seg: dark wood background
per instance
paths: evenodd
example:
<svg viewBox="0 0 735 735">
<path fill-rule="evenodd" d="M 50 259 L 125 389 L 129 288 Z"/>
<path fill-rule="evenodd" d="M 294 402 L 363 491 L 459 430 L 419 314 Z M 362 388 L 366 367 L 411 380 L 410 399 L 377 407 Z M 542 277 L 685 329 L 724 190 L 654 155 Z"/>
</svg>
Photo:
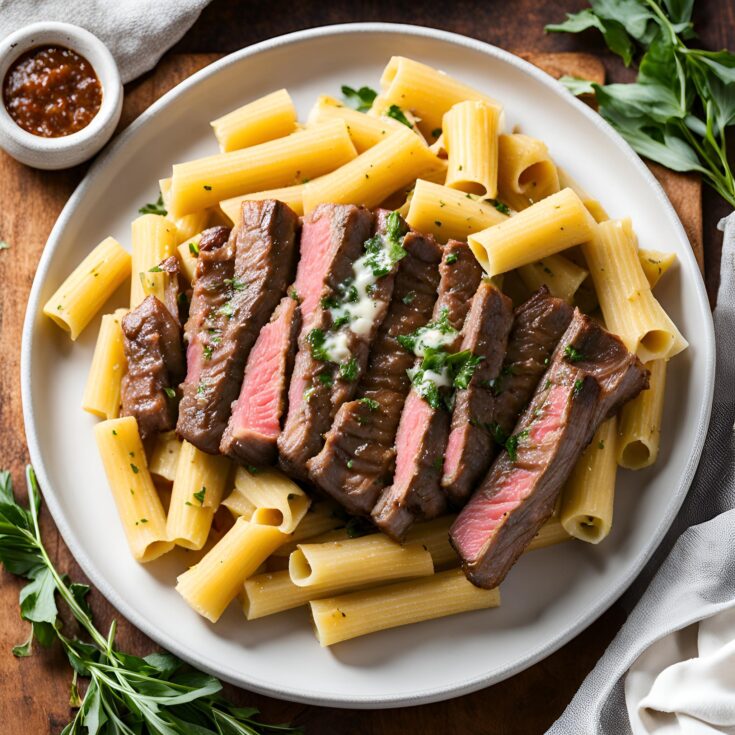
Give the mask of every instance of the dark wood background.
<svg viewBox="0 0 735 735">
<path fill-rule="evenodd" d="M 320 25 L 369 20 L 412 23 L 437 27 L 472 36 L 513 51 L 584 51 L 598 54 L 605 64 L 609 80 L 626 81 L 631 75 L 603 46 L 597 34 L 591 32 L 575 37 L 543 33 L 543 26 L 587 5 L 579 0 L 499 0 L 407 3 L 394 0 L 309 2 L 215 0 L 162 63 L 177 66 L 177 53 L 225 53 L 276 35 Z M 535 735 L 543 732 L 559 716 L 626 617 L 622 608 L 615 604 L 604 616 L 558 652 L 524 672 L 494 687 L 446 703 L 378 712 L 338 710 L 287 703 L 229 688 L 227 692 L 240 701 L 260 707 L 267 721 L 289 720 L 305 726 L 308 734 L 397 735 L 407 733 L 480 733 L 488 735 Z M 22 470 L 27 460 L 19 390 L 20 330 L 35 267 L 55 216 L 85 172 L 85 167 L 54 173 L 27 170 L 0 153 L 0 238 L 12 244 L 0 257 L 0 467 L 11 469 L 17 484 L 22 485 Z M 37 651 L 32 658 L 15 660 L 9 648 L 27 637 L 28 625 L 20 620 L 17 605 L 19 583 L 3 570 L 0 581 L 0 733 L 58 734 L 72 713 L 68 706 L 70 671 L 59 649 Z M 735 1 L 699 0 L 694 17 L 702 45 L 710 49 L 735 48 Z M 715 225 L 729 208 L 706 188 L 703 197 L 705 277 L 710 298 L 713 303 L 719 278 L 720 236 Z M 150 74 L 127 86 L 126 121 L 161 94 Z M 43 532 L 52 558 L 75 579 L 84 578 L 46 513 Z M 120 646 L 137 654 L 152 651 L 153 643 L 118 616 Z M 116 613 L 97 592 L 90 601 L 103 631 Z"/>
</svg>

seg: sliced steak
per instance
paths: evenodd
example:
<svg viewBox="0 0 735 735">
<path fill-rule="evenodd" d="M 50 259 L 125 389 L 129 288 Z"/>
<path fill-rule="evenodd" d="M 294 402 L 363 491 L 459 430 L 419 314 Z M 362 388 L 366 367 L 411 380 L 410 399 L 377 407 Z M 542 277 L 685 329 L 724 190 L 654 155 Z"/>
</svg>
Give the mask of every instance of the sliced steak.
<svg viewBox="0 0 735 735">
<path fill-rule="evenodd" d="M 315 357 L 314 334 L 325 334 L 331 327 L 332 321 L 328 303 L 340 294 L 340 286 L 352 276 L 352 264 L 362 254 L 364 243 L 371 236 L 373 217 L 369 210 L 351 205 L 322 204 L 304 219 L 301 243 L 301 256 L 295 286 L 296 292 L 301 301 L 303 324 L 298 342 L 298 349 L 288 394 L 288 409 L 286 421 L 277 442 L 280 466 L 293 477 L 304 480 L 308 478 L 306 462 L 320 451 L 323 441 L 322 435 L 330 427 L 333 414 L 331 391 L 335 378 L 335 365 Z"/>
<path fill-rule="evenodd" d="M 185 368 L 180 326 L 165 306 L 153 296 L 148 296 L 134 309 L 122 318 L 122 327 L 127 367 L 121 386 L 122 415 L 136 417 L 140 436 L 144 439 L 155 433 L 171 430 L 176 425 L 176 412 L 175 387 L 183 376 Z"/>
<path fill-rule="evenodd" d="M 261 466 L 273 464 L 277 458 L 276 444 L 286 406 L 287 388 L 294 361 L 297 337 L 301 326 L 300 310 L 296 300 L 287 296 L 282 299 L 268 324 L 261 330 L 249 356 L 239 397 L 232 407 L 232 414 L 220 444 L 220 452 L 243 464 Z"/>
<path fill-rule="evenodd" d="M 620 340 L 576 310 L 573 319 L 555 351 L 550 366 L 507 444 L 508 449 L 499 456 L 479 488 L 457 518 L 450 531 L 450 540 L 460 556 L 466 575 L 477 586 L 488 588 L 497 586 L 553 511 L 559 493 L 583 450 L 602 421 L 648 386 L 647 372 L 638 359 L 628 351 Z"/>
<path fill-rule="evenodd" d="M 493 391 L 496 397 L 493 429 L 501 436 L 508 436 L 512 431 L 520 413 L 529 402 L 540 379 L 546 370 L 553 352 L 572 319 L 573 310 L 566 302 L 550 295 L 547 288 L 543 287 L 530 298 L 516 309 L 501 374 L 493 385 Z"/>
<path fill-rule="evenodd" d="M 322 450 L 308 464 L 312 481 L 354 514 L 369 515 L 380 492 L 391 479 L 395 457 L 394 442 L 405 398 L 411 385 L 406 371 L 413 365 L 414 356 L 398 343 L 398 337 L 407 335 L 426 325 L 430 319 L 436 299 L 442 250 L 432 237 L 411 232 L 404 239 L 403 246 L 407 254 L 399 263 L 389 310 L 376 338 L 369 357 L 368 366 L 358 387 L 358 399 L 345 403 L 339 408 Z"/>
<path fill-rule="evenodd" d="M 457 390 L 444 461 L 442 487 L 453 505 L 463 505 L 480 479 L 484 476 L 496 452 L 497 433 L 494 429 L 495 397 L 492 389 L 499 375 L 505 354 L 513 317 L 512 302 L 488 281 L 483 281 L 474 296 L 463 330 L 461 350 L 466 350 L 483 359 L 475 369 L 466 388 Z"/>
<path fill-rule="evenodd" d="M 414 521 L 435 518 L 447 509 L 446 497 L 440 486 L 445 448 L 449 431 L 450 415 L 443 406 L 433 406 L 421 396 L 416 387 L 412 386 L 403 408 L 396 437 L 396 463 L 393 484 L 384 490 L 371 515 L 376 525 L 393 538 L 401 540 Z M 455 353 L 462 342 L 460 333 L 473 296 L 481 281 L 481 269 L 468 246 L 458 241 L 449 241 L 445 247 L 440 270 L 439 293 L 433 316 L 435 323 L 444 319 L 456 333 L 443 342 L 446 352 Z M 451 389 L 439 387 L 440 393 Z M 422 361 L 419 357 L 416 364 L 416 370 Z"/>
<path fill-rule="evenodd" d="M 241 222 L 224 244 L 221 236 L 202 237 L 189 319 L 186 328 L 188 340 L 187 360 L 188 368 L 177 426 L 178 434 L 205 452 L 216 454 L 230 415 L 231 405 L 238 395 L 243 378 L 245 363 L 256 338 L 284 294 L 293 274 L 298 216 L 283 203 L 273 200 L 243 201 Z"/>
</svg>

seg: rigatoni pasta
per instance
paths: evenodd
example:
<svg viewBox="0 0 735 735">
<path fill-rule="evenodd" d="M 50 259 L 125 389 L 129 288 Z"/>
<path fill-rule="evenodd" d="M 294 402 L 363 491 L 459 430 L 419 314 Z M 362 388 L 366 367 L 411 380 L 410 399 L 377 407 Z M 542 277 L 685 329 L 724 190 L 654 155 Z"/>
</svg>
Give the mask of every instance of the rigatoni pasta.
<svg viewBox="0 0 735 735">
<path fill-rule="evenodd" d="M 517 271 L 522 281 L 531 292 L 535 292 L 542 286 L 546 286 L 552 295 L 571 303 L 580 286 L 588 276 L 588 272 L 564 256 L 557 254 L 552 254 L 533 263 L 518 267 Z"/>
<path fill-rule="evenodd" d="M 245 105 L 213 121 L 211 125 L 222 152 L 229 152 L 262 143 L 288 135 L 295 130 L 297 119 L 296 109 L 286 89 L 280 89 Z"/>
<path fill-rule="evenodd" d="M 616 458 L 616 441 L 617 419 L 613 417 L 602 424 L 578 461 L 562 492 L 559 519 L 561 524 L 569 535 L 586 542 L 597 544 L 607 536 L 612 525 L 615 485 L 617 465 Z"/>
<path fill-rule="evenodd" d="M 419 579 L 313 601 L 310 605 L 317 636 L 321 645 L 326 646 L 378 631 L 473 610 L 486 609 L 500 605 L 500 593 L 498 589 L 487 590 L 476 587 L 466 579 L 461 570 L 451 570 Z"/>
<path fill-rule="evenodd" d="M 443 134 L 444 146 L 448 155 L 448 169 L 446 177 L 446 186 L 476 195 L 485 198 L 493 198 L 497 197 L 498 179 L 498 133 L 500 110 L 481 101 L 466 101 L 454 105 L 445 115 L 443 121 Z"/>
<path fill-rule="evenodd" d="M 136 308 L 146 296 L 140 276 L 159 266 L 162 261 L 173 255 L 176 249 L 178 233 L 175 225 L 169 220 L 161 215 L 145 214 L 134 220 L 131 227 L 132 231 L 132 251 L 131 308 Z"/>
<path fill-rule="evenodd" d="M 171 482 L 175 479 L 177 467 L 182 445 L 182 441 L 173 430 L 158 435 L 148 462 L 149 470 L 152 474 Z"/>
<path fill-rule="evenodd" d="M 493 276 L 536 261 L 588 240 L 592 237 L 597 226 L 578 196 L 569 188 L 548 197 L 501 223 L 468 237 L 468 242 L 475 256 L 487 273 Z"/>
<path fill-rule="evenodd" d="M 617 462 L 622 467 L 635 470 L 644 468 L 655 463 L 659 450 L 666 380 L 667 360 L 656 360 L 646 364 L 649 374 L 649 389 L 642 392 L 622 409 L 619 425 L 619 435 L 617 439 Z"/>
<path fill-rule="evenodd" d="M 132 416 L 100 422 L 94 428 L 96 441 L 106 474 L 132 555 L 139 562 L 149 562 L 168 552 L 173 546 L 166 536 L 166 520 L 161 502 L 148 470 L 145 453 L 138 431 L 136 420 Z"/>
<path fill-rule="evenodd" d="M 402 126 L 382 141 L 340 168 L 305 185 L 303 193 L 304 212 L 309 212 L 319 204 L 326 201 L 345 204 L 350 203 L 372 207 L 379 204 L 392 193 L 406 186 L 417 178 L 441 165 L 422 139 L 406 127 Z"/>
<path fill-rule="evenodd" d="M 643 249 L 639 249 L 638 254 L 641 266 L 651 289 L 653 289 L 664 274 L 676 263 L 677 259 L 676 254 L 672 252 L 668 253 L 654 250 Z"/>
<path fill-rule="evenodd" d="M 347 587 L 396 579 L 422 576 L 433 573 L 434 569 L 431 554 L 422 544 L 400 544 L 381 534 L 371 534 L 363 537 L 323 543 L 301 543 L 289 558 L 289 572 L 295 585 L 302 586 L 333 584 L 339 581 Z"/>
<path fill-rule="evenodd" d="M 117 418 L 120 406 L 121 382 L 126 366 L 122 327 L 122 319 L 128 311 L 120 308 L 113 313 L 103 316 L 82 400 L 82 409 L 105 419 Z"/>
<path fill-rule="evenodd" d="M 45 304 L 43 312 L 68 333 L 73 341 L 77 338 L 112 294 L 131 275 L 131 256 L 114 238 L 108 237 L 96 246 L 92 252 L 84 259 Z"/>
<path fill-rule="evenodd" d="M 556 167 L 550 157 L 546 145 L 541 141 L 522 134 L 500 135 L 498 142 L 498 183 L 500 199 L 516 210 L 521 210 L 560 190 L 559 176 Z"/>
<path fill-rule="evenodd" d="M 223 200 L 243 194 L 296 184 L 320 176 L 345 164 L 357 155 L 343 120 L 335 119 L 291 135 L 244 149 L 174 165 L 170 198 L 170 212 L 175 218 L 216 204 Z"/>
</svg>

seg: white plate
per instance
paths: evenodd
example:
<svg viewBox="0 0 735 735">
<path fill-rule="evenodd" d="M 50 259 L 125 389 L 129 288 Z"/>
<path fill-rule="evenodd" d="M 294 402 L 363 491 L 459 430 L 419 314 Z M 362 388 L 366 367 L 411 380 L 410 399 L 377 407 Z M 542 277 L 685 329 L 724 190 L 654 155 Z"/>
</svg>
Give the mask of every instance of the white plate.
<svg viewBox="0 0 735 735">
<path fill-rule="evenodd" d="M 160 644 L 195 665 L 242 687 L 288 699 L 326 705 L 371 708 L 423 703 L 460 695 L 502 680 L 548 655 L 598 617 L 628 586 L 667 530 L 687 491 L 699 457 L 711 407 L 714 361 L 712 321 L 703 284 L 683 228 L 658 184 L 630 148 L 601 119 L 542 72 L 502 50 L 459 36 L 424 28 L 379 24 L 354 24 L 300 32 L 249 47 L 205 68 L 164 96 L 126 130 L 92 168 L 63 211 L 49 239 L 34 282 L 25 323 L 22 356 L 22 394 L 30 454 L 55 521 L 72 552 L 95 586 L 132 622 Z M 497 610 L 472 613 L 395 630 L 321 650 L 313 635 L 304 609 L 247 624 L 236 605 L 214 626 L 191 611 L 173 589 L 176 575 L 185 566 L 185 553 L 142 567 L 129 554 L 92 437 L 94 419 L 80 410 L 80 401 L 99 323 L 92 324 L 76 344 L 41 314 L 42 305 L 81 258 L 109 233 L 128 244 L 131 221 L 143 203 L 156 198 L 158 179 L 169 174 L 171 163 L 217 151 L 208 121 L 279 86 L 289 88 L 303 118 L 319 93 L 339 96 L 340 84 L 376 86 L 383 66 L 394 53 L 410 56 L 442 69 L 505 103 L 508 123 L 545 140 L 553 156 L 616 217 L 630 215 L 644 247 L 676 251 L 681 263 L 656 292 L 692 346 L 670 365 L 661 455 L 655 468 L 637 473 L 620 472 L 613 533 L 598 547 L 576 543 L 528 554 L 514 567 L 503 587 L 503 606 Z"/>
</svg>

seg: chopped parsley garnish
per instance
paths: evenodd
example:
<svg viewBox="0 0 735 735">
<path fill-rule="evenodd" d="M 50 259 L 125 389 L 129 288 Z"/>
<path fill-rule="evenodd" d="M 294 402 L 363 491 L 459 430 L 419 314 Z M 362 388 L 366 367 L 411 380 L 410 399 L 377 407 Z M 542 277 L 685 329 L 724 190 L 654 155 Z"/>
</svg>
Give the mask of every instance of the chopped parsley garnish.
<svg viewBox="0 0 735 735">
<path fill-rule="evenodd" d="M 484 357 L 474 355 L 469 351 L 464 351 L 451 356 L 459 366 L 454 378 L 453 383 L 454 387 L 460 389 L 465 389 L 468 387 L 475 370 Z"/>
<path fill-rule="evenodd" d="M 367 397 L 359 398 L 358 402 L 366 406 L 371 411 L 375 411 L 380 408 L 380 404 L 375 400 Z"/>
<path fill-rule="evenodd" d="M 217 313 L 221 315 L 226 316 L 229 320 L 234 314 L 234 306 L 231 301 L 227 301 L 225 304 L 218 309 Z"/>
<path fill-rule="evenodd" d="M 213 344 L 208 344 L 203 346 L 203 356 L 205 360 L 211 360 L 213 354 L 213 350 L 214 348 Z"/>
<path fill-rule="evenodd" d="M 204 500 L 206 491 L 206 487 L 202 485 L 202 487 L 198 492 L 194 493 L 193 492 L 193 497 L 198 501 L 200 505 L 203 505 Z"/>
<path fill-rule="evenodd" d="M 140 470 L 139 469 L 135 464 L 131 463 L 130 462 L 130 467 L 134 474 L 138 474 Z"/>
<path fill-rule="evenodd" d="M 317 380 L 323 385 L 330 387 L 333 385 L 333 379 L 331 375 L 326 373 L 318 375 Z"/>
<path fill-rule="evenodd" d="M 415 300 L 416 296 L 416 295 L 415 291 L 410 291 L 403 297 L 402 301 L 404 304 L 409 305 Z"/>
<path fill-rule="evenodd" d="M 455 252 L 448 254 L 445 259 L 446 264 L 453 264 L 457 262 L 459 255 Z"/>
<path fill-rule="evenodd" d="M 440 310 L 439 318 L 429 323 L 413 332 L 407 335 L 399 335 L 396 340 L 407 350 L 413 352 L 418 356 L 422 356 L 425 348 L 424 339 L 428 334 L 436 330 L 442 335 L 451 335 L 451 340 L 459 334 L 450 324 L 448 318 L 448 309 L 445 307 Z"/>
<path fill-rule="evenodd" d="M 600 449 L 601 450 L 605 448 L 605 444 L 604 440 L 601 439 L 598 443 L 598 449 Z"/>
<path fill-rule="evenodd" d="M 350 469 L 352 468 L 354 464 L 354 460 L 353 459 L 349 459 L 346 463 L 346 466 L 349 470 Z"/>
<path fill-rule="evenodd" d="M 164 390 L 167 396 L 172 399 L 176 398 L 176 393 L 175 389 L 170 387 L 165 387 Z"/>
<path fill-rule="evenodd" d="M 319 328 L 313 328 L 307 335 L 306 340 L 310 347 L 312 357 L 317 360 L 325 362 L 329 360 L 329 354 L 325 348 L 326 336 L 323 330 Z"/>
<path fill-rule="evenodd" d="M 189 249 L 189 251 L 193 257 L 198 257 L 200 251 L 199 247 L 197 243 L 193 241 L 190 241 L 188 245 Z"/>
<path fill-rule="evenodd" d="M 510 216 L 511 211 L 508 205 L 501 201 L 496 199 L 489 199 L 489 203 L 496 208 L 496 210 L 505 215 Z"/>
<path fill-rule="evenodd" d="M 567 345 L 564 350 L 564 355 L 570 362 L 575 363 L 584 360 L 585 358 L 584 354 L 573 346 L 571 345 Z"/>
<path fill-rule="evenodd" d="M 365 249 L 367 256 L 365 263 L 372 271 L 375 278 L 380 278 L 388 274 L 393 268 L 397 262 L 407 255 L 407 251 L 403 247 L 403 235 L 400 215 L 396 212 L 391 212 L 386 219 L 386 231 L 384 235 L 377 234 L 365 242 Z"/>
<path fill-rule="evenodd" d="M 412 129 L 413 129 L 413 126 L 399 106 L 393 103 L 388 109 L 385 114 L 389 117 L 396 120 L 401 123 Z"/>
<path fill-rule="evenodd" d="M 353 382 L 358 378 L 358 364 L 356 358 L 352 358 L 339 364 L 339 375 L 344 381 Z"/>
<path fill-rule="evenodd" d="M 161 266 L 155 266 L 151 268 L 147 271 L 153 273 L 162 272 L 162 269 L 159 267 Z M 97 275 L 96 272 L 95 275 Z"/>
<path fill-rule="evenodd" d="M 159 191 L 159 196 L 155 203 L 148 203 L 139 208 L 138 212 L 141 214 L 151 214 L 165 216 L 167 215 L 167 211 L 164 205 L 162 195 Z"/>
<path fill-rule="evenodd" d="M 438 139 L 442 134 L 442 128 L 435 128 L 435 129 L 431 131 L 431 135 L 434 139 Z"/>
<path fill-rule="evenodd" d="M 583 385 L 583 380 L 581 379 L 577 379 L 574 383 L 573 393 L 575 396 L 579 394 L 582 389 Z"/>
<path fill-rule="evenodd" d="M 351 88 L 350 86 L 342 85 L 341 90 L 343 96 L 348 105 L 361 112 L 364 112 L 370 109 L 377 95 L 376 91 L 369 87 L 363 86 L 358 89 Z"/>
<path fill-rule="evenodd" d="M 510 436 L 505 443 L 505 447 L 511 461 L 515 462 L 517 458 L 517 450 L 519 442 L 526 438 L 529 434 L 529 430 L 525 429 L 517 434 Z"/>
<path fill-rule="evenodd" d="M 339 305 L 339 301 L 337 297 L 333 295 L 329 296 L 325 296 L 321 297 L 320 302 L 320 307 L 325 310 L 328 309 L 335 308 Z"/>
<path fill-rule="evenodd" d="M 235 278 L 224 278 L 224 283 L 229 286 L 235 291 L 244 290 L 247 286 L 247 284 L 240 280 Z"/>
<path fill-rule="evenodd" d="M 288 296 L 294 300 L 299 304 L 301 303 L 301 300 L 295 288 L 290 288 L 288 292 Z"/>
</svg>

